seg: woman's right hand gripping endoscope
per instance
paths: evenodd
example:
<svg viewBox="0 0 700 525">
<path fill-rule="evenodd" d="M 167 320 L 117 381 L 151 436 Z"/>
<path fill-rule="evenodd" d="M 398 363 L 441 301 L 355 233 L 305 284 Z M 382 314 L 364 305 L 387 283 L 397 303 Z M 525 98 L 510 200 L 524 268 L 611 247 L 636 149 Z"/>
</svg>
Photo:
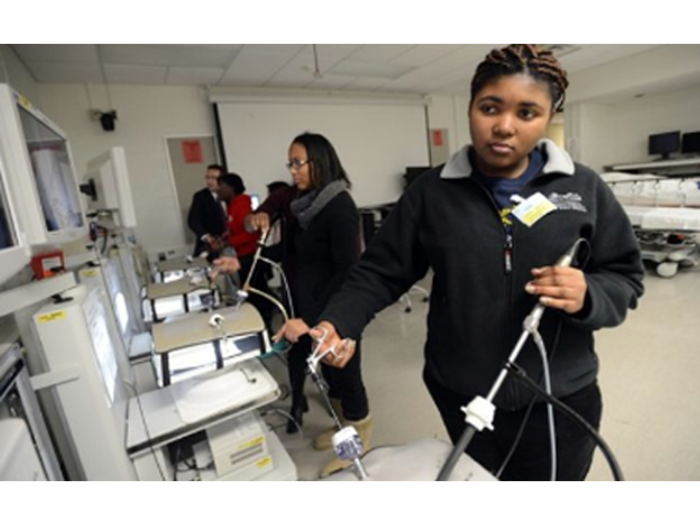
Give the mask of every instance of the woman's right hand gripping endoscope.
<svg viewBox="0 0 700 525">
<path fill-rule="evenodd" d="M 368 480 L 368 475 L 360 459 L 364 449 L 364 445 L 356 429 L 351 426 L 343 427 L 328 394 L 328 387 L 318 370 L 319 363 L 328 354 L 336 355 L 336 346 L 331 346 L 322 351 L 324 343 L 328 336 L 328 330 L 322 327 L 316 328 L 323 333 L 316 341 L 313 351 L 307 359 L 307 363 L 309 374 L 321 393 L 327 408 L 331 415 L 338 430 L 332 437 L 333 450 L 340 459 L 350 461 L 353 465 L 356 474 L 360 480 Z M 349 344 L 352 340 L 344 339 L 339 344 Z"/>
</svg>

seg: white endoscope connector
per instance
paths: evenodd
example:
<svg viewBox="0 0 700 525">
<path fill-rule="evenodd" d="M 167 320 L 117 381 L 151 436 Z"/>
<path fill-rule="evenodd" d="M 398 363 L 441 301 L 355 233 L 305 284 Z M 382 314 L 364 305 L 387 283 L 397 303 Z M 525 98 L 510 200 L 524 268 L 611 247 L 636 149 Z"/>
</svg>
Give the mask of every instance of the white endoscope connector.
<svg viewBox="0 0 700 525">
<path fill-rule="evenodd" d="M 223 325 L 224 319 L 223 315 L 217 314 L 213 314 L 210 318 L 208 324 L 212 327 L 221 329 Z"/>
</svg>

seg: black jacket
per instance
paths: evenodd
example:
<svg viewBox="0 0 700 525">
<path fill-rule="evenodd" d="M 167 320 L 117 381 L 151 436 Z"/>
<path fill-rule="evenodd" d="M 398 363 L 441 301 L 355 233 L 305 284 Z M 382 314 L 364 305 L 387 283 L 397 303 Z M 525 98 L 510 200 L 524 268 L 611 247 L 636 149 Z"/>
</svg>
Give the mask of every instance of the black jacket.
<svg viewBox="0 0 700 525">
<path fill-rule="evenodd" d="M 495 203 L 489 192 L 472 177 L 466 147 L 444 165 L 425 174 L 407 189 L 343 286 L 319 318 L 332 322 L 342 337 L 358 337 L 376 313 L 396 300 L 415 282 L 425 276 L 429 268 L 434 269 L 425 352 L 427 372 L 448 389 L 469 397 L 487 394 L 522 330 L 522 322 L 538 300 L 524 291 L 532 268 L 552 265 L 582 233 L 590 238 L 590 257 L 584 268 L 588 286 L 585 309 L 575 317 L 558 310 L 546 311 L 539 329 L 550 353 L 555 352 L 550 368 L 554 395 L 561 396 L 575 392 L 595 379 L 598 367 L 592 331 L 620 324 L 643 292 L 640 250 L 627 216 L 603 181 L 591 170 L 575 163 L 550 141 L 542 141 L 546 164 L 520 194 L 524 198 L 539 191 L 559 207 L 529 228 L 515 219 L 512 234 L 512 263 L 510 271 L 506 263 L 506 234 Z M 532 395 L 509 378 L 494 401 L 499 408 L 517 409 L 526 405 Z M 530 338 L 517 361 L 533 377 L 539 379 L 542 369 L 539 353 Z"/>
<path fill-rule="evenodd" d="M 225 232 L 227 227 L 223 209 L 219 201 L 214 199 L 210 190 L 205 188 L 194 194 L 187 221 L 190 229 L 194 234 L 196 238 L 194 256 L 198 256 L 199 254 L 207 249 L 207 244 L 201 240 L 202 236 L 208 234 L 216 237 L 220 236 Z"/>
<path fill-rule="evenodd" d="M 317 323 L 319 315 L 332 295 L 337 292 L 347 277 L 352 266 L 358 261 L 360 254 L 360 225 L 359 212 L 349 192 L 343 192 L 334 197 L 318 214 L 312 221 L 307 229 L 303 230 L 290 210 L 290 204 L 298 194 L 295 187 L 280 189 L 269 196 L 255 212 L 265 212 L 274 218 L 281 218 L 283 222 L 283 241 L 284 245 L 283 266 L 291 287 L 296 316 L 301 318 L 311 327 Z"/>
</svg>

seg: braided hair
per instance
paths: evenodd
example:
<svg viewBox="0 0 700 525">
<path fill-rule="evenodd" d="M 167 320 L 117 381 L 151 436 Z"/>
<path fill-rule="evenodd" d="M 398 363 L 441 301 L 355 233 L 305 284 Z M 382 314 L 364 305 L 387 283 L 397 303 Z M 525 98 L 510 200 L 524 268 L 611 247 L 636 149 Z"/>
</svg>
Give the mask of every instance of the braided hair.
<svg viewBox="0 0 700 525">
<path fill-rule="evenodd" d="M 522 73 L 530 76 L 537 80 L 545 82 L 548 86 L 554 111 L 559 111 L 563 105 L 565 98 L 565 91 L 568 86 L 567 74 L 551 51 L 532 44 L 512 44 L 501 49 L 495 49 L 489 53 L 477 68 L 471 84 L 471 101 L 488 84 L 503 76 Z"/>
</svg>

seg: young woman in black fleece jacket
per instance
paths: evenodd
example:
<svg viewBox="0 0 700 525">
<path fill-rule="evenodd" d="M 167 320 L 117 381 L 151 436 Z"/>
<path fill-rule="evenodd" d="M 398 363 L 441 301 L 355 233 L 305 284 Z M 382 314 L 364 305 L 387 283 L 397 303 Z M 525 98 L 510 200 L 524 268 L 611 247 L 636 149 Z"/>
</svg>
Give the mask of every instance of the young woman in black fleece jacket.
<svg viewBox="0 0 700 525">
<path fill-rule="evenodd" d="M 341 367 L 352 357 L 352 345 L 342 345 L 341 338 L 357 338 L 376 313 L 395 301 L 431 268 L 433 273 L 423 378 L 454 443 L 466 427 L 461 409 L 477 395 L 486 396 L 522 330 L 522 322 L 538 300 L 548 307 L 539 328 L 549 353 L 553 393 L 598 428 L 603 407 L 596 379 L 598 368 L 593 336 L 595 329 L 619 325 L 643 292 L 640 251 L 627 216 L 601 179 L 593 171 L 576 163 L 544 135 L 555 112 L 561 108 L 568 83 L 565 73 L 550 52 L 533 45 L 513 45 L 491 52 L 478 67 L 472 82 L 469 116 L 472 144 L 454 155 L 447 164 L 427 172 L 408 188 L 339 291 L 321 314 L 319 326 L 329 331 L 328 345 L 338 345 L 339 356 L 328 355 L 327 365 Z M 494 430 L 478 433 L 466 453 L 504 480 L 544 480 L 550 477 L 550 454 L 545 403 L 533 400 L 533 395 L 509 377 L 497 395 Z M 556 414 L 557 480 L 584 480 L 590 466 L 595 445 L 579 427 Z M 581 269 L 552 265 L 581 235 L 587 238 L 587 260 Z M 537 349 L 530 338 L 517 361 L 535 379 L 541 377 L 542 366 Z M 540 218 L 523 216 L 513 207 L 539 193 L 550 210 Z M 508 464 L 502 467 L 523 424 L 524 432 Z M 311 335 L 317 338 L 322 331 L 313 328 Z"/>
</svg>

